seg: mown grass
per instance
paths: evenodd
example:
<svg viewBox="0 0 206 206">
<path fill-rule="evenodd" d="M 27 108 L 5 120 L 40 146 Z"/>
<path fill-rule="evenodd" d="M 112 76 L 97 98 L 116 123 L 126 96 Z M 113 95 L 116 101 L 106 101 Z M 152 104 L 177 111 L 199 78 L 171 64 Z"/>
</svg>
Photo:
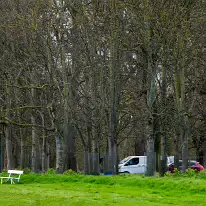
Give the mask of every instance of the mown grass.
<svg viewBox="0 0 206 206">
<path fill-rule="evenodd" d="M 52 206 L 57 205 L 82 206 L 87 205 L 91 206 L 104 205 L 118 206 L 143 205 L 159 206 L 164 205 L 199 205 L 206 206 L 206 178 L 203 176 L 194 176 L 190 177 L 186 176 L 171 176 L 162 178 L 156 177 L 146 177 L 142 175 L 130 175 L 108 176 L 95 176 L 73 175 L 65 176 L 67 175 L 23 175 L 21 179 L 21 183 L 16 185 L 4 184 L 0 185 L 0 205 L 20 205 L 47 205 Z"/>
</svg>

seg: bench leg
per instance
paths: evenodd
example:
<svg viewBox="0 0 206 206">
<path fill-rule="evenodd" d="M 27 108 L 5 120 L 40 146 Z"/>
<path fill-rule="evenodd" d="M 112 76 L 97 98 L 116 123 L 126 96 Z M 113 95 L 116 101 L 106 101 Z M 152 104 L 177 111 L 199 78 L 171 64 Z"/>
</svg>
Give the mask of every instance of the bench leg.
<svg viewBox="0 0 206 206">
<path fill-rule="evenodd" d="M 2 180 L 4 179 L 8 179 L 6 178 L 1 178 L 1 183 L 2 185 L 4 181 Z"/>
<path fill-rule="evenodd" d="M 15 184 L 15 183 L 11 177 L 11 184 Z"/>
</svg>

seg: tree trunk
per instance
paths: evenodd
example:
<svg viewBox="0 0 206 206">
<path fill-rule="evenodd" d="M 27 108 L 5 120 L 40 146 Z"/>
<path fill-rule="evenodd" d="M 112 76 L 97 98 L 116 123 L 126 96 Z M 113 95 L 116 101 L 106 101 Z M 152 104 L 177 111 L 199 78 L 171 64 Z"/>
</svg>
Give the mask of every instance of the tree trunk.
<svg viewBox="0 0 206 206">
<path fill-rule="evenodd" d="M 118 106 L 120 102 L 121 84 L 121 72 L 120 65 L 119 42 L 118 38 L 119 34 L 119 30 L 118 9 L 117 1 L 116 0 L 112 0 L 111 2 L 110 0 L 111 16 L 111 26 L 110 47 L 111 56 L 110 63 L 110 100 L 109 105 L 110 103 L 109 114 L 109 155 L 111 159 L 111 170 L 114 175 L 116 175 L 118 171 L 118 167 L 117 148 L 117 135 L 118 113 Z"/>
<path fill-rule="evenodd" d="M 84 170 L 85 174 L 89 174 L 89 155 L 88 148 L 84 148 Z"/>
<path fill-rule="evenodd" d="M 25 142 L 22 129 L 20 127 L 20 168 L 23 168 L 21 169 L 25 168 L 25 160 L 24 145 L 24 140 Z"/>
<path fill-rule="evenodd" d="M 147 170 L 146 174 L 149 176 L 154 176 L 155 168 L 155 160 L 154 145 L 155 141 L 153 135 L 152 136 L 153 128 L 152 119 L 151 122 L 150 120 L 146 129 L 147 133 L 147 153 L 146 151 L 147 159 Z"/>
<path fill-rule="evenodd" d="M 11 125 L 8 121 L 6 125 L 5 123 L 5 130 L 4 128 L 5 135 L 6 145 L 6 149 L 7 165 L 7 169 L 12 169 L 14 165 L 13 157 L 12 152 L 12 130 Z M 7 85 L 6 85 L 6 89 L 7 97 L 6 102 L 7 100 L 7 105 L 6 105 L 8 110 L 11 109 L 11 94 L 10 87 Z M 6 115 L 9 120 L 10 118 L 10 110 Z M 11 82 L 7 82 L 7 84 L 10 83 Z"/>
<path fill-rule="evenodd" d="M 112 173 L 112 174 L 116 175 L 118 171 L 117 153 L 117 146 L 116 137 L 117 139 L 116 134 L 116 113 L 114 109 L 114 106 L 111 111 L 110 117 L 109 132 L 109 143 L 108 141 L 109 147 L 109 158 L 110 164 L 109 168 L 111 169 Z"/>
<path fill-rule="evenodd" d="M 5 133 L 6 145 L 6 149 L 7 165 L 7 169 L 13 169 L 13 162 L 12 147 L 12 137 L 11 126 L 9 123 L 5 125 Z"/>
<path fill-rule="evenodd" d="M 144 2 L 145 12 L 144 17 L 145 25 L 144 32 L 146 45 L 146 59 L 145 68 L 147 72 L 147 102 L 146 102 L 148 109 L 146 117 L 147 118 L 146 125 L 147 143 L 147 175 L 152 176 L 154 176 L 155 172 L 155 154 L 154 149 L 155 139 L 154 122 L 154 113 L 156 101 L 156 66 L 154 62 L 153 55 L 155 49 L 156 51 L 154 39 L 152 32 L 151 22 L 149 17 L 150 15 L 150 8 L 151 10 L 150 2 L 147 0 Z"/>
<path fill-rule="evenodd" d="M 167 138 L 165 133 L 164 133 L 162 134 L 161 135 L 161 149 L 160 164 L 160 176 L 162 176 L 163 177 L 165 173 L 166 173 L 168 169 L 167 168 Z"/>
<path fill-rule="evenodd" d="M 180 34 L 178 34 L 177 39 L 179 46 L 178 51 L 179 55 L 178 58 L 180 59 L 177 65 L 174 73 L 175 87 L 175 91 L 177 110 L 178 122 L 177 122 L 179 130 L 181 143 L 182 145 L 182 171 L 185 172 L 188 166 L 188 123 L 187 118 L 185 115 L 185 51 L 186 47 L 185 42 L 183 38 L 185 37 Z"/>
<path fill-rule="evenodd" d="M 168 169 L 167 168 L 167 154 L 168 156 L 167 139 L 166 128 L 167 116 L 166 112 L 163 113 L 161 120 L 161 148 L 160 165 L 160 176 L 162 176 L 163 177 L 165 173 L 166 173 Z M 162 81 L 161 98 L 161 105 L 160 109 L 161 109 L 160 113 L 162 113 L 164 111 L 166 111 L 166 101 L 167 83 L 167 76 L 166 78 L 167 71 L 165 67 L 165 63 L 163 58 L 162 63 Z"/>
<path fill-rule="evenodd" d="M 44 173 L 46 172 L 48 168 L 47 167 L 47 146 L 46 142 L 47 144 L 46 137 L 46 132 L 44 128 L 42 131 L 42 146 L 41 150 L 42 152 L 41 159 L 42 163 L 41 161 L 42 168 L 42 172 Z M 45 126 L 45 122 L 43 113 L 40 112 L 41 117 L 42 121 L 42 125 L 43 127 Z"/>
<path fill-rule="evenodd" d="M 46 169 L 47 171 L 49 167 L 50 169 L 50 162 L 51 156 L 50 147 L 51 147 L 49 142 L 47 140 L 47 147 L 46 160 Z"/>
<path fill-rule="evenodd" d="M 183 129 L 181 137 L 182 136 L 181 140 L 182 138 L 182 171 L 185 172 L 188 168 L 188 158 L 189 160 L 188 156 L 189 157 L 188 153 L 189 155 L 188 150 L 188 132 L 187 125 L 187 121 L 183 122 L 185 123 L 185 127 Z"/>
<path fill-rule="evenodd" d="M 56 171 L 58 174 L 62 174 L 63 172 L 64 165 L 63 164 L 63 138 L 57 130 L 56 132 L 56 137 L 55 135 L 56 139 Z"/>
<path fill-rule="evenodd" d="M 99 156 L 99 150 L 98 141 L 98 137 L 95 137 L 94 141 L 93 142 L 93 171 L 95 174 L 99 174 L 100 173 Z"/>
<path fill-rule="evenodd" d="M 76 159 L 75 152 L 76 154 L 75 137 L 76 134 L 74 126 L 69 123 L 64 125 L 64 170 L 66 170 L 70 169 L 74 171 L 77 171 Z"/>
<path fill-rule="evenodd" d="M 3 164 L 2 159 L 3 161 L 2 151 L 3 153 L 2 148 L 2 134 L 0 131 L 0 172 L 2 172 Z"/>
<path fill-rule="evenodd" d="M 38 162 L 39 164 L 38 159 L 38 142 L 37 137 L 38 139 L 36 132 L 36 128 L 34 127 L 32 127 L 32 171 L 36 173 L 37 173 L 39 168 L 38 167 L 39 165 Z M 35 120 L 34 116 L 32 114 L 31 117 L 31 123 L 34 124 L 36 123 Z"/>
<path fill-rule="evenodd" d="M 45 132 L 43 132 L 42 147 L 42 171 L 43 173 L 46 172 L 47 168 L 47 156 L 46 153 L 47 155 L 47 150 L 46 139 Z"/>
</svg>

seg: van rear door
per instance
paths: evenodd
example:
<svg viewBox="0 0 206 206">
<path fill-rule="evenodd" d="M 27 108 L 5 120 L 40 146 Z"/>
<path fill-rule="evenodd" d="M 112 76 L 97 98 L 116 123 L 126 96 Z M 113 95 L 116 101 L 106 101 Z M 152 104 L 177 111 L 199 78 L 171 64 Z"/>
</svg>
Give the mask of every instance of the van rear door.
<svg viewBox="0 0 206 206">
<path fill-rule="evenodd" d="M 145 174 L 146 173 L 147 165 L 147 159 L 146 158 L 148 157 L 144 156 L 141 156 L 140 158 L 140 162 L 139 162 L 141 170 L 141 174 Z"/>
</svg>

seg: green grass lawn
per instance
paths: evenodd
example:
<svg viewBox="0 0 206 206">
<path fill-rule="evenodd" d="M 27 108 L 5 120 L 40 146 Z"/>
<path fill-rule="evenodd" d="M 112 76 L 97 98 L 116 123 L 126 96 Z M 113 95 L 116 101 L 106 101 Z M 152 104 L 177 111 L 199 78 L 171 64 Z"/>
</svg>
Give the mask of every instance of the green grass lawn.
<svg viewBox="0 0 206 206">
<path fill-rule="evenodd" d="M 137 175 L 104 176 L 94 176 L 72 175 L 68 176 L 64 175 L 23 175 L 20 184 L 10 185 L 9 183 L 0 185 L 0 205 L 4 206 L 11 205 L 46 205 L 50 206 L 59 205 L 69 205 L 81 206 L 85 205 L 92 206 L 105 205 L 126 206 L 135 205 L 142 206 L 149 205 L 153 206 L 170 205 L 178 206 L 179 205 L 199 205 L 206 206 L 206 178 L 190 177 L 166 177 L 162 178 L 154 177 L 148 177 Z"/>
</svg>

